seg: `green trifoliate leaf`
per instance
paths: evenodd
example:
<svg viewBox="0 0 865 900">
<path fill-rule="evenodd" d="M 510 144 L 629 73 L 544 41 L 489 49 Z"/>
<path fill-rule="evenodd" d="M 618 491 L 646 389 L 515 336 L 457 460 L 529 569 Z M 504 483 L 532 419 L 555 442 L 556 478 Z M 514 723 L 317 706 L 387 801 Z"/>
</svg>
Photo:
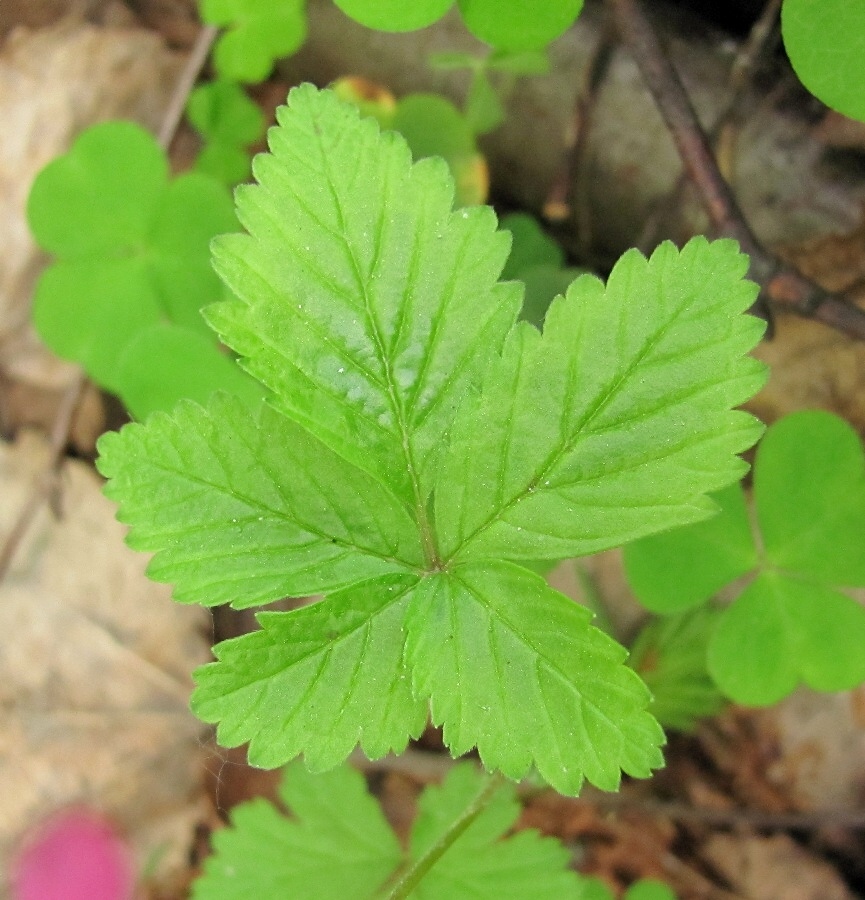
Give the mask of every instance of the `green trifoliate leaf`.
<svg viewBox="0 0 865 900">
<path fill-rule="evenodd" d="M 625 650 L 589 623 L 592 614 L 548 587 L 541 577 L 505 562 L 462 566 L 450 573 L 426 578 L 416 589 L 408 619 L 408 656 L 417 693 L 430 696 L 433 721 L 444 726 L 445 741 L 456 755 L 477 746 L 486 765 L 520 779 L 534 763 L 545 780 L 562 793 L 577 794 L 584 777 L 606 790 L 616 790 L 622 770 L 641 778 L 663 762 L 656 747 L 664 738 L 653 719 L 643 711 L 649 695 L 637 675 L 623 665 Z"/>
<path fill-rule="evenodd" d="M 301 47 L 306 37 L 307 25 L 304 0 L 199 0 L 200 14 L 205 22 L 229 29 L 219 39 L 214 50 L 214 63 L 220 77 L 229 81 L 256 83 L 267 78 L 276 60 L 292 55 Z"/>
<path fill-rule="evenodd" d="M 251 161 L 250 154 L 242 148 L 227 144 L 219 143 L 207 143 L 201 150 L 195 160 L 194 167 L 196 171 L 201 172 L 214 178 L 227 185 L 235 185 L 249 179 Z"/>
<path fill-rule="evenodd" d="M 625 549 L 626 571 L 637 596 L 650 608 L 664 612 L 684 609 L 705 600 L 732 581 L 750 573 L 754 578 L 721 616 L 708 647 L 709 672 L 727 696 L 741 703 L 769 705 L 792 691 L 800 681 L 818 690 L 848 690 L 865 680 L 865 609 L 838 589 L 865 585 L 865 459 L 856 433 L 842 420 L 823 411 L 793 413 L 771 426 L 758 448 L 754 471 L 755 524 L 760 534 L 754 537 L 740 487 L 715 495 L 722 509 L 715 520 L 646 539 Z"/>
<path fill-rule="evenodd" d="M 709 599 L 724 587 L 754 569 L 759 564 L 744 493 L 740 484 L 735 484 L 713 496 L 719 508 L 718 514 L 687 528 L 673 530 L 639 540 L 627 546 L 624 551 L 624 564 L 628 581 L 643 605 L 655 612 L 667 614 L 689 609 Z"/>
<path fill-rule="evenodd" d="M 36 178 L 28 202 L 28 221 L 39 246 L 58 257 L 38 283 L 34 304 L 34 320 L 41 337 L 59 355 L 80 362 L 95 381 L 116 392 L 121 386 L 117 373 L 118 360 L 129 341 L 147 326 L 165 319 L 211 336 L 200 315 L 200 308 L 222 296 L 222 290 L 209 265 L 209 241 L 216 233 L 237 227 L 229 196 L 222 186 L 200 174 L 188 174 L 169 181 L 166 157 L 150 134 L 130 122 L 110 122 L 91 127 L 80 136 L 68 153 L 48 164 Z"/>
<path fill-rule="evenodd" d="M 388 32 L 407 32 L 427 27 L 442 17 L 453 4 L 454 0 L 413 0 L 409 2 L 402 0 L 335 0 L 336 5 L 347 15 L 368 28 Z"/>
<path fill-rule="evenodd" d="M 266 800 L 256 799 L 233 809 L 230 827 L 217 832 L 213 839 L 215 851 L 204 863 L 204 874 L 194 883 L 192 900 L 267 900 L 280 897 L 301 897 L 305 900 L 334 900 L 338 898 L 372 899 L 402 858 L 402 851 L 379 806 L 367 792 L 362 776 L 347 766 L 324 774 L 310 775 L 299 763 L 286 768 L 279 797 L 294 815 L 290 820 Z"/>
<path fill-rule="evenodd" d="M 250 741 L 249 758 L 254 765 L 275 767 L 303 752 L 308 766 L 321 771 L 342 762 L 358 743 L 369 757 L 378 758 L 390 751 L 402 752 L 409 737 L 418 737 L 426 723 L 428 705 L 412 696 L 410 678 L 404 659 L 405 620 L 416 576 L 386 576 L 331 595 L 325 600 L 292 612 L 258 614 L 262 630 L 220 644 L 214 649 L 218 661 L 196 672 L 197 687 L 193 697 L 193 711 L 205 721 L 219 723 L 218 736 L 221 745 L 233 747 Z"/>
<path fill-rule="evenodd" d="M 258 105 L 252 101 L 237 83 L 222 80 L 202 84 L 193 91 L 187 104 L 187 116 L 192 124 L 205 140 L 205 145 L 195 162 L 195 168 L 228 184 L 235 184 L 247 178 L 250 171 L 250 157 L 244 148 L 258 140 L 264 129 L 264 117 Z"/>
<path fill-rule="evenodd" d="M 865 609 L 847 595 L 820 584 L 800 580 L 801 576 L 790 576 L 768 571 L 758 576 L 727 611 L 719 623 L 709 646 L 708 663 L 710 672 L 723 691 L 738 702 L 758 706 L 773 704 L 791 692 L 800 681 L 817 690 L 834 691 L 850 689 L 865 681 Z"/>
<path fill-rule="evenodd" d="M 205 405 L 217 387 L 238 397 L 251 407 L 262 399 L 264 392 L 260 385 L 244 373 L 229 356 L 219 350 L 212 339 L 190 329 L 163 322 L 143 328 L 126 346 L 116 364 L 120 398 L 134 418 L 142 421 L 155 411 L 172 409 L 180 400 L 188 399 Z"/>
<path fill-rule="evenodd" d="M 487 786 L 487 779 L 467 762 L 454 767 L 441 785 L 427 788 L 420 797 L 409 849 L 403 852 L 375 801 L 368 795 L 361 775 L 345 765 L 325 775 L 310 775 L 299 762 L 286 768 L 280 798 L 293 816 L 289 819 L 260 798 L 234 808 L 230 826 L 214 835 L 215 853 L 205 861 L 204 873 L 193 886 L 192 900 L 240 900 L 289 896 L 312 900 L 332 900 L 339 897 L 368 900 L 385 895 L 385 886 L 394 883 L 400 872 L 422 857 L 436 841 L 445 837 L 453 841 L 409 895 L 412 900 L 519 900 L 589 900 L 591 882 L 568 869 L 571 853 L 556 840 L 526 829 L 506 838 L 521 812 L 512 787 L 502 785 L 461 834 L 451 835 L 453 827 Z"/>
<path fill-rule="evenodd" d="M 200 85 L 190 95 L 187 105 L 187 114 L 191 123 L 200 134 L 209 141 L 245 146 L 259 139 L 264 129 L 264 117 L 258 105 L 252 101 L 240 85 L 232 81 L 218 80 Z"/>
<path fill-rule="evenodd" d="M 227 343 L 245 358 L 245 367 L 271 389 L 286 412 L 348 460 L 370 472 L 414 508 L 426 503 L 453 410 L 502 342 L 518 311 L 521 288 L 495 283 L 508 252 L 507 236 L 495 231 L 496 218 L 489 208 L 452 211 L 453 189 L 441 160 L 423 160 L 413 167 L 405 142 L 392 132 L 380 135 L 377 125 L 331 95 L 305 87 L 291 94 L 291 107 L 278 111 L 280 127 L 269 132 L 272 155 L 257 157 L 254 168 L 259 185 L 238 188 L 238 214 L 250 234 L 224 237 L 215 242 L 215 266 L 241 300 L 211 308 L 208 317 Z"/>
<path fill-rule="evenodd" d="M 136 549 L 157 552 L 147 573 L 156 580 L 174 582 L 176 600 L 212 604 L 230 602 L 238 608 L 271 602 L 282 597 L 327 591 L 383 574 L 417 569 L 422 563 L 419 533 L 406 512 L 380 484 L 338 456 L 303 429 L 268 406 L 255 415 L 234 397 L 216 396 L 206 409 L 192 403 L 181 404 L 172 415 L 153 415 L 146 426 L 133 425 L 100 440 L 100 471 L 112 480 L 106 492 L 120 503 L 119 517 L 133 526 L 128 542 Z"/>
<path fill-rule="evenodd" d="M 677 615 L 654 620 L 641 630 L 632 648 L 629 663 L 644 680 L 652 694 L 651 712 L 664 727 L 687 732 L 693 730 L 699 719 L 717 714 L 727 702 L 708 673 L 707 656 L 709 643 L 724 612 L 708 605 Z"/>
<path fill-rule="evenodd" d="M 467 28 L 475 36 L 498 49 L 509 51 L 540 50 L 567 30 L 573 23 L 582 9 L 583 0 L 546 0 L 542 4 L 531 0 L 510 0 L 506 3 L 496 0 L 458 0 L 459 8 Z"/>
<path fill-rule="evenodd" d="M 754 480 L 754 495 L 758 520 L 768 562 L 782 570 L 792 570 L 837 586 L 865 586 L 865 459 L 858 434 L 843 420 L 827 412 L 808 411 L 789 415 L 773 425 L 759 445 Z"/>
<path fill-rule="evenodd" d="M 648 261 L 634 254 L 615 270 L 608 290 L 591 278 L 554 305 L 542 338 L 530 325 L 515 326 L 521 288 L 496 282 L 509 248 L 489 209 L 452 210 L 453 184 L 441 161 L 411 162 L 406 142 L 325 93 L 306 86 L 295 90 L 270 137 L 273 153 L 255 163 L 260 185 L 238 190 L 240 214 L 250 233 L 217 241 L 218 266 L 239 297 L 208 312 L 227 342 L 274 395 L 273 405 L 254 415 L 239 402 L 218 398 L 205 408 L 189 403 L 103 440 L 101 465 L 135 546 L 154 552 L 153 576 L 176 583 L 179 600 L 249 606 L 293 594 L 334 594 L 298 613 L 262 618 L 262 632 L 219 648 L 220 660 L 200 673 L 195 707 L 232 743 L 251 740 L 256 760 L 272 766 L 303 750 L 316 768 L 334 764 L 356 740 L 375 755 L 403 745 L 429 708 L 456 754 L 477 745 L 484 764 L 518 777 L 534 764 L 561 791 L 575 792 L 584 778 L 614 788 L 622 770 L 642 777 L 660 763 L 661 730 L 645 709 L 649 696 L 618 645 L 588 624 L 589 614 L 507 559 L 547 559 L 613 544 L 627 536 L 700 517 L 712 507 L 702 494 L 728 484 L 742 469 L 732 455 L 757 433 L 751 418 L 728 410 L 761 382 L 761 368 L 739 358 L 759 334 L 759 325 L 741 314 L 753 297 L 732 244 L 695 241 L 679 253 L 668 245 Z M 537 470 L 538 452 L 549 455 L 550 479 L 532 506 Z"/>
<path fill-rule="evenodd" d="M 781 13 L 784 44 L 795 72 L 809 90 L 827 105 L 844 114 L 865 122 L 865 55 L 863 51 L 863 36 L 865 32 L 865 5 L 849 0 L 784 0 Z"/>
<path fill-rule="evenodd" d="M 477 400 L 465 403 L 456 419 L 435 496 L 438 531 L 444 558 L 558 559 L 595 552 L 677 524 L 704 519 L 714 508 L 705 495 L 740 478 L 746 466 L 735 454 L 753 444 L 762 428 L 749 414 L 729 410 L 753 394 L 764 381 L 763 365 L 744 355 L 757 341 L 764 326 L 754 318 L 740 315 L 752 303 L 756 287 L 741 280 L 747 262 L 730 240 L 711 243 L 696 237 L 680 253 L 669 243 L 658 248 L 650 260 L 631 250 L 616 264 L 606 287 L 592 276 L 582 276 L 548 309 L 543 334 L 524 322 L 512 330 L 501 357 L 490 367 Z"/>
</svg>

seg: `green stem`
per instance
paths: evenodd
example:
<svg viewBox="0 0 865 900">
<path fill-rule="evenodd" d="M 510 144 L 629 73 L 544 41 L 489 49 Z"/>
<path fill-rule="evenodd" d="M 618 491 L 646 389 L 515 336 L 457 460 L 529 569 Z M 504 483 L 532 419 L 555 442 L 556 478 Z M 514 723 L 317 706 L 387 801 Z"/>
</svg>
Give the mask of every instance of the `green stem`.
<svg viewBox="0 0 865 900">
<path fill-rule="evenodd" d="M 429 871 L 456 841 L 471 825 L 484 810 L 505 782 L 504 778 L 498 773 L 492 773 L 484 786 L 459 816 L 438 839 L 418 859 L 409 861 L 398 875 L 396 882 L 384 891 L 380 900 L 405 900 L 419 884 Z"/>
<path fill-rule="evenodd" d="M 575 573 L 581 589 L 585 606 L 595 614 L 595 626 L 612 637 L 616 638 L 616 628 L 601 594 L 593 578 L 578 561 L 574 559 L 573 564 Z"/>
</svg>

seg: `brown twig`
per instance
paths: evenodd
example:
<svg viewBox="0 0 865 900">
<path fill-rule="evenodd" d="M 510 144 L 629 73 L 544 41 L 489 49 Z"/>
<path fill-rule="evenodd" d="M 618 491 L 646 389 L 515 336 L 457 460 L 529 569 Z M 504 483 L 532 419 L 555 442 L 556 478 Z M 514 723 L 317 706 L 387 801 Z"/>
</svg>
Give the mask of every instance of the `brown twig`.
<svg viewBox="0 0 865 900">
<path fill-rule="evenodd" d="M 577 235 L 582 259 L 588 258 L 591 245 L 591 224 L 584 192 L 587 148 L 598 93 L 608 70 L 615 45 L 615 32 L 608 20 L 601 33 L 586 69 L 582 85 L 578 92 L 565 141 L 563 162 L 554 179 L 543 207 L 543 217 L 555 222 L 562 222 L 573 214 L 576 221 Z"/>
<path fill-rule="evenodd" d="M 216 26 L 209 25 L 202 28 L 179 77 L 165 113 L 158 135 L 158 140 L 163 149 L 167 152 L 173 140 L 183 116 L 188 98 L 206 62 L 219 31 Z"/>
<path fill-rule="evenodd" d="M 732 190 L 720 172 L 707 135 L 699 121 L 688 96 L 677 74 L 639 0 L 607 0 L 622 39 L 631 52 L 671 134 L 689 178 L 696 187 L 714 228 L 720 234 L 736 239 L 751 259 L 750 275 L 761 287 L 763 295 L 772 305 L 821 322 L 859 339 L 865 339 L 865 312 L 854 305 L 846 295 L 829 293 L 765 250 L 756 238 L 742 213 Z"/>
<path fill-rule="evenodd" d="M 728 101 L 715 122 L 709 137 L 721 174 L 729 181 L 733 174 L 739 134 L 744 117 L 743 106 L 761 58 L 767 53 L 778 36 L 777 24 L 782 0 L 768 0 L 746 39 L 740 47 L 730 68 L 728 81 L 729 93 Z M 637 244 L 647 254 L 658 242 L 661 223 L 674 214 L 684 201 L 686 189 L 690 183 L 684 171 L 677 180 L 675 185 L 648 218 Z"/>
<path fill-rule="evenodd" d="M 743 106 L 760 60 L 773 46 L 779 37 L 778 23 L 780 14 L 781 0 L 768 0 L 735 57 L 729 73 L 730 96 L 729 101 L 713 128 L 712 141 L 720 170 L 727 179 L 731 179 L 734 168 L 739 135 L 744 118 Z"/>
<path fill-rule="evenodd" d="M 5 577 L 17 550 L 27 531 L 44 501 L 48 498 L 57 512 L 59 476 L 69 433 L 85 382 L 84 374 L 79 372 L 64 394 L 54 419 L 50 439 L 50 452 L 49 463 L 34 484 L 29 496 L 0 549 L 0 582 Z"/>
</svg>

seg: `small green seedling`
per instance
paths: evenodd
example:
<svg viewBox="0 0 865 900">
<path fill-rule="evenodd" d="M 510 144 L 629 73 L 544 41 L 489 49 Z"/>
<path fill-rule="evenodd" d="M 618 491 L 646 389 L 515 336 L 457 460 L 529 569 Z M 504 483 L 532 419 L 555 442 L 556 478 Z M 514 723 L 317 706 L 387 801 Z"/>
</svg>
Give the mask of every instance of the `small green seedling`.
<svg viewBox="0 0 865 900">
<path fill-rule="evenodd" d="M 859 121 L 865 121 L 865 14 L 865 6 L 857 0 L 784 0 L 782 8 L 782 32 L 785 46 L 792 66 L 806 88 L 826 104 L 836 110 Z"/>
<path fill-rule="evenodd" d="M 445 71 L 468 69 L 471 75 L 465 106 L 465 117 L 475 135 L 481 135 L 492 131 L 506 119 L 504 101 L 512 89 L 516 76 L 546 74 L 549 70 L 549 61 L 544 50 L 512 52 L 497 51 L 481 56 L 460 52 L 444 52 L 432 54 L 428 61 L 431 67 Z M 491 75 L 500 75 L 498 87 L 493 83 Z"/>
<path fill-rule="evenodd" d="M 684 612 L 655 619 L 643 628 L 632 646 L 629 661 L 648 686 L 652 694 L 651 711 L 665 729 L 687 732 L 692 731 L 701 719 L 717 714 L 727 703 L 708 671 L 707 666 L 708 645 L 723 611 L 705 604 Z"/>
<path fill-rule="evenodd" d="M 264 117 L 260 109 L 237 83 L 223 80 L 219 80 L 199 85 L 190 95 L 186 110 L 189 121 L 204 139 L 205 145 L 195 161 L 195 168 L 229 185 L 234 185 L 249 178 L 250 172 L 250 155 L 247 148 L 262 137 L 264 129 Z"/>
<path fill-rule="evenodd" d="M 503 280 L 520 280 L 526 287 L 521 317 L 540 328 L 548 308 L 555 297 L 566 292 L 569 285 L 586 270 L 564 266 L 564 253 L 559 244 L 543 232 L 535 218 L 525 213 L 513 213 L 502 218 L 501 225 L 512 233 L 512 250 L 501 276 Z"/>
<path fill-rule="evenodd" d="M 219 78 L 229 81 L 256 83 L 265 80 L 269 75 L 276 60 L 292 55 L 303 45 L 307 35 L 306 0 L 199 0 L 199 10 L 203 22 L 228 29 L 219 38 L 214 49 L 213 60 Z"/>
<path fill-rule="evenodd" d="M 741 487 L 733 486 L 715 496 L 721 513 L 703 523 L 642 540 L 624 549 L 627 577 L 639 599 L 654 612 L 669 613 L 694 608 L 734 582 L 740 585 L 734 602 L 720 616 L 708 645 L 708 670 L 723 692 L 737 702 L 759 706 L 778 702 L 801 682 L 820 691 L 847 690 L 865 681 L 865 608 L 842 592 L 846 588 L 865 587 L 865 461 L 857 434 L 842 420 L 826 412 L 812 411 L 791 414 L 770 427 L 758 448 L 754 470 L 754 510 L 751 516 Z"/>
<path fill-rule="evenodd" d="M 218 387 L 249 399 L 263 392 L 218 350 L 216 339 L 201 317 L 200 308 L 223 297 L 225 292 L 209 265 L 209 242 L 214 235 L 237 227 L 230 196 L 223 186 L 203 174 L 189 173 L 170 180 L 165 154 L 148 132 L 129 122 L 107 122 L 83 131 L 68 153 L 49 163 L 36 177 L 28 201 L 28 223 L 39 245 L 57 258 L 42 274 L 35 292 L 33 317 L 39 335 L 58 356 L 79 362 L 94 381 L 120 396 L 135 416 L 143 417 L 156 408 L 169 408 L 183 396 L 204 401 Z"/>
<path fill-rule="evenodd" d="M 750 415 L 733 409 L 763 385 L 764 366 L 748 356 L 764 326 L 747 312 L 756 287 L 742 278 L 748 263 L 732 241 L 691 240 L 681 251 L 665 243 L 648 260 L 635 251 L 624 254 L 606 283 L 583 275 L 547 311 L 543 332 L 517 319 L 523 295 L 519 283 L 497 282 L 511 245 L 488 207 L 453 209 L 454 187 L 446 164 L 435 158 L 413 163 L 406 141 L 335 97 L 306 85 L 293 90 L 269 136 L 270 153 L 254 160 L 255 184 L 237 188 L 238 215 L 247 232 L 214 241 L 214 264 L 237 298 L 208 308 L 207 319 L 274 399 L 257 413 L 222 395 L 203 406 L 189 402 L 101 439 L 99 464 L 136 548 L 156 553 L 149 570 L 155 579 L 173 582 L 179 601 L 251 607 L 289 596 L 325 595 L 297 611 L 260 613 L 261 630 L 218 645 L 215 662 L 197 671 L 193 708 L 229 747 L 248 742 L 251 762 L 274 768 L 303 753 L 311 770 L 326 770 L 344 761 L 358 743 L 371 758 L 402 749 L 432 718 L 455 756 L 476 748 L 485 767 L 519 779 L 533 766 L 561 793 L 577 794 L 584 780 L 615 790 L 623 771 L 643 778 L 661 763 L 662 731 L 648 711 L 649 692 L 625 662 L 626 650 L 590 624 L 591 614 L 554 590 L 522 563 L 587 554 L 712 514 L 707 496 L 740 479 L 747 467 L 737 454 L 752 445 L 763 429 Z"/>
</svg>

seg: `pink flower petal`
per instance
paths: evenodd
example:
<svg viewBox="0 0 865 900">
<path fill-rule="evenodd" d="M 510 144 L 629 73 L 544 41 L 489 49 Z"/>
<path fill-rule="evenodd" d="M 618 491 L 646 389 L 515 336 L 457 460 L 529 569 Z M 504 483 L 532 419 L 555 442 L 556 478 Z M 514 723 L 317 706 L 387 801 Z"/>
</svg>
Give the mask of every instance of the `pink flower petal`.
<svg viewBox="0 0 865 900">
<path fill-rule="evenodd" d="M 130 900 L 133 890 L 133 871 L 128 850 L 110 824 L 96 813 L 80 809 L 64 812 L 49 820 L 21 851 L 13 868 L 12 900 Z"/>
</svg>

